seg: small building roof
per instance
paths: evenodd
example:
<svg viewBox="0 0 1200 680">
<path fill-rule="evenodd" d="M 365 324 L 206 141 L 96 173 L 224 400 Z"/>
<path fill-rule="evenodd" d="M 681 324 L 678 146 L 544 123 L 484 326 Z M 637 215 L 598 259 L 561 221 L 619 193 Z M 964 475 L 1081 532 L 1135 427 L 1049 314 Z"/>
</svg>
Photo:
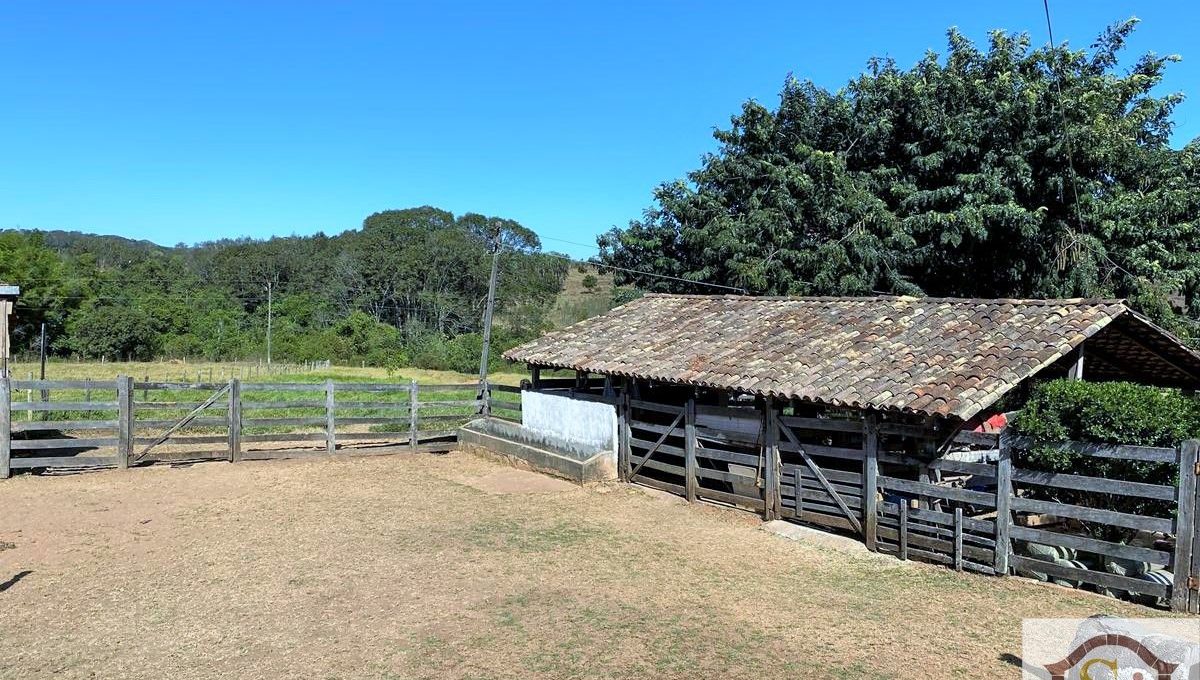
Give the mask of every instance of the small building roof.
<svg viewBox="0 0 1200 680">
<path fill-rule="evenodd" d="M 1058 363 L 1087 341 L 1084 375 L 1090 379 L 1124 379 L 1166 386 L 1200 388 L 1200 356 L 1173 336 L 1130 309 L 1123 300 L 1087 299 L 1032 300 L 881 297 L 840 297 L 781 298 L 652 294 L 512 349 L 503 357 L 532 365 L 724 389 L 767 396 L 886 411 L 896 411 L 967 420 L 987 408 L 1022 381 Z"/>
</svg>

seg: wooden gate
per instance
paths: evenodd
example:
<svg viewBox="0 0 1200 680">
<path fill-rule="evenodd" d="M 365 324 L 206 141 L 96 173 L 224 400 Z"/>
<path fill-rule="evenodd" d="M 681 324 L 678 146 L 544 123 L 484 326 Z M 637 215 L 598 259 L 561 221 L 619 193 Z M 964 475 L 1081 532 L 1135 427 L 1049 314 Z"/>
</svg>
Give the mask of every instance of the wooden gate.
<svg viewBox="0 0 1200 680">
<path fill-rule="evenodd" d="M 808 419 L 783 416 L 770 418 L 782 461 L 780 479 L 781 516 L 803 522 L 864 534 L 863 519 L 864 477 L 862 473 L 863 448 L 806 443 L 793 431 L 793 427 L 803 429 Z M 862 423 L 847 423 L 846 433 L 861 436 Z M 822 428 L 828 427 L 831 423 L 821 423 Z"/>
<path fill-rule="evenodd" d="M 687 425 L 685 421 L 689 410 L 687 406 L 668 405 L 631 399 L 630 406 L 633 416 L 628 419 L 628 460 L 623 463 L 626 467 L 625 479 L 683 495 L 688 495 L 687 469 Z"/>
</svg>

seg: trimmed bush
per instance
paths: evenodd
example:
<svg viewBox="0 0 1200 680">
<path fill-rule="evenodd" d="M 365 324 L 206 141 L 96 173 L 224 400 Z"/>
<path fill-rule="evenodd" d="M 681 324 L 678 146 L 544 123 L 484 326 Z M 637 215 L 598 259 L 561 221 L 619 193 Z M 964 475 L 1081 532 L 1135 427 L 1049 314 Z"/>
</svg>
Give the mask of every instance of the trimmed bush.
<svg viewBox="0 0 1200 680">
<path fill-rule="evenodd" d="M 1050 444 L 1070 440 L 1097 443 L 1174 447 L 1184 440 L 1200 435 L 1200 411 L 1197 400 L 1178 391 L 1121 382 L 1094 382 L 1057 380 L 1038 385 L 1012 425 L 1016 433 L 1033 438 L 1039 444 L 1016 454 L 1016 465 L 1027 469 L 1076 474 L 1163 485 L 1175 485 L 1178 471 L 1175 464 L 1152 463 L 1093 457 L 1054 448 Z M 1029 486 L 1030 496 L 1072 504 L 1163 517 L 1171 515 L 1173 504 L 1124 496 Z"/>
</svg>

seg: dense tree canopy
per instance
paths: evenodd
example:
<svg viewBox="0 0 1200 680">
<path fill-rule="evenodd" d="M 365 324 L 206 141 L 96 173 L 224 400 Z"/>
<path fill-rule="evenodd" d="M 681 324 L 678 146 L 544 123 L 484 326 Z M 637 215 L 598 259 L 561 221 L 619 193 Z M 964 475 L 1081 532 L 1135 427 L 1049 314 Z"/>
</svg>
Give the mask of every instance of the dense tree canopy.
<svg viewBox="0 0 1200 680">
<path fill-rule="evenodd" d="M 1031 48 L 1029 36 L 994 32 L 985 51 L 951 29 L 947 55 L 929 54 L 907 71 L 886 58 L 870 60 L 867 71 L 836 92 L 788 77 L 774 111 L 752 100 L 744 104 L 728 129 L 714 133 L 719 145 L 687 179 L 661 184 L 643 218 L 599 238 L 604 263 L 702 281 L 731 284 L 759 294 L 869 294 L 873 292 L 978 297 L 1121 296 L 1181 332 L 1188 322 L 1173 312 L 1167 300 L 1181 294 L 1195 316 L 1200 267 L 1200 140 L 1178 151 L 1170 147 L 1171 114 L 1181 95 L 1155 93 L 1172 58 L 1147 54 L 1120 73 L 1117 60 L 1136 22 L 1131 20 L 1108 29 L 1088 51 L 1062 46 Z M 688 290 L 688 284 L 661 279 L 637 281 L 647 289 Z"/>
<path fill-rule="evenodd" d="M 493 250 L 501 247 L 503 272 L 497 298 L 497 349 L 541 331 L 570 264 L 560 256 L 541 252 L 537 235 L 511 220 L 472 214 L 458 216 L 430 207 L 379 212 L 365 218 L 362 229 L 331 236 L 283 237 L 262 241 L 246 239 L 169 248 L 112 237 L 59 232 L 0 232 L 0 281 L 23 287 L 15 315 L 14 350 L 35 351 L 39 325 L 45 321 L 54 354 L 115 359 L 169 357 L 220 359 L 260 358 L 265 354 L 268 285 L 272 302 L 274 358 L 286 360 L 329 359 L 340 362 L 367 361 L 377 365 L 419 361 L 428 367 L 472 370 L 478 365 L 479 333 Z"/>
</svg>

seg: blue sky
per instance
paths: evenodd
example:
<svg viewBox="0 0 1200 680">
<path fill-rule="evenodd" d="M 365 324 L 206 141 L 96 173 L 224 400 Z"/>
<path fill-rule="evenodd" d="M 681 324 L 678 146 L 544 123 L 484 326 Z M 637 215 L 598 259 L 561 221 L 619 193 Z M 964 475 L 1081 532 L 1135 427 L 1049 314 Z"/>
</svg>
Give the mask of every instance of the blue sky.
<svg viewBox="0 0 1200 680">
<path fill-rule="evenodd" d="M 953 24 L 981 43 L 992 27 L 1030 32 L 1037 44 L 1047 40 L 1041 0 L 904 3 L 894 2 L 776 3 L 610 3 L 192 2 L 59 2 L 4 0 L 0 13 L 0 226 L 112 233 L 167 244 L 231 237 L 341 232 L 377 210 L 427 204 L 514 218 L 548 238 L 544 246 L 586 258 L 595 250 L 550 239 L 592 244 L 596 234 L 641 215 L 656 184 L 684 175 L 714 146 L 710 133 L 751 97 L 772 105 L 787 73 L 834 89 L 857 74 L 871 55 L 890 55 L 907 67 L 929 49 L 944 50 L 946 29 Z M 1200 6 L 1187 2 L 1071 2 L 1051 1 L 1056 39 L 1085 47 L 1109 23 L 1135 15 L 1143 20 L 1128 52 L 1180 53 L 1185 61 L 1170 68 L 1165 89 L 1194 95 L 1177 110 L 1177 145 L 1200 135 Z"/>
</svg>

